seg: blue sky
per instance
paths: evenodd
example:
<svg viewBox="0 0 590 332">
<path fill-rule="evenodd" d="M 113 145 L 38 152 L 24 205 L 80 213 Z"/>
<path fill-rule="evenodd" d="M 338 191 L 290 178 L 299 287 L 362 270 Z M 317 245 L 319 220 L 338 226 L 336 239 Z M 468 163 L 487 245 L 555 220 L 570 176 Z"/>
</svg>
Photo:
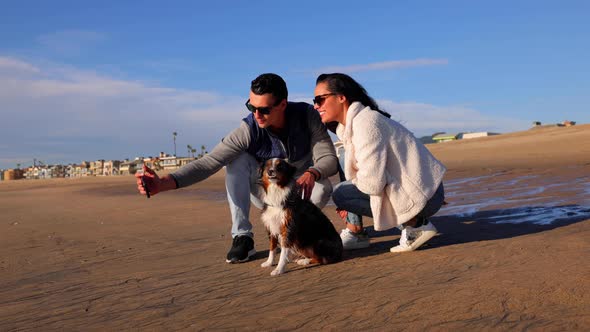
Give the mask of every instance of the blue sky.
<svg viewBox="0 0 590 332">
<path fill-rule="evenodd" d="M 250 81 L 262 72 L 275 72 L 287 81 L 291 100 L 310 101 L 318 73 L 337 71 L 349 73 L 395 118 L 420 137 L 440 131 L 452 132 L 483 131 L 509 132 L 528 129 L 534 120 L 549 124 L 569 120 L 590 123 L 589 19 L 590 1 L 300 1 L 294 2 L 256 1 L 104 1 L 93 3 L 74 1 L 0 1 L 0 168 L 32 165 L 34 157 L 47 163 L 78 163 L 83 160 L 120 159 L 157 155 L 160 151 L 174 153 L 172 132 L 177 131 L 177 155 L 186 155 L 186 145 L 213 147 L 248 114 L 243 104 L 248 95 Z"/>
</svg>

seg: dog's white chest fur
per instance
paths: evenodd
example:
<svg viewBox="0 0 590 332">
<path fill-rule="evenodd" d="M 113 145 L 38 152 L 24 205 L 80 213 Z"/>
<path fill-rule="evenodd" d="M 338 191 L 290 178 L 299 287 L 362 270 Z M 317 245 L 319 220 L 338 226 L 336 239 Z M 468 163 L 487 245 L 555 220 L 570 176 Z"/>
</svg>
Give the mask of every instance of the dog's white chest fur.
<svg viewBox="0 0 590 332">
<path fill-rule="evenodd" d="M 284 202 L 290 193 L 291 189 L 290 187 L 280 187 L 275 184 L 270 184 L 265 195 L 264 201 L 267 205 L 266 209 L 262 215 L 261 218 L 263 222 L 271 234 L 276 235 L 280 235 L 281 230 L 281 226 L 285 221 L 285 217 Z"/>
</svg>

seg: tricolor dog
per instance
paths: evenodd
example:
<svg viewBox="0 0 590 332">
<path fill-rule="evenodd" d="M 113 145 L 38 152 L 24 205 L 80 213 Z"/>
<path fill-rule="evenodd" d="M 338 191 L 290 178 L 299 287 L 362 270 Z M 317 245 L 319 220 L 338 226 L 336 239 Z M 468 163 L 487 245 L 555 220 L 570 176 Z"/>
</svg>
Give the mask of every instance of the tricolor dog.
<svg viewBox="0 0 590 332">
<path fill-rule="evenodd" d="M 296 168 L 283 159 L 276 158 L 267 160 L 262 171 L 262 183 L 266 194 L 264 200 L 265 205 L 262 212 L 262 220 L 269 233 L 270 241 L 269 258 L 260 266 L 268 267 L 273 265 L 277 244 L 281 247 L 280 255 L 277 267 L 270 274 L 277 275 L 285 272 L 287 263 L 290 256 L 303 256 L 296 262 L 301 265 L 316 264 L 327 264 L 341 261 L 343 248 L 341 238 L 328 218 L 323 214 L 321 210 L 308 200 L 302 199 L 294 178 Z"/>
</svg>

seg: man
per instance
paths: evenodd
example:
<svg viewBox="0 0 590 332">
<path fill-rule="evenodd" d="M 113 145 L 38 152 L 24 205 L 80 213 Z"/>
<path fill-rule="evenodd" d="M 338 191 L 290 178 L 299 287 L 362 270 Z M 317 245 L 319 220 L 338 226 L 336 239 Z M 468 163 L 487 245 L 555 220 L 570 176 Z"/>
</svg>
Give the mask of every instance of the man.
<svg viewBox="0 0 590 332">
<path fill-rule="evenodd" d="M 262 209 L 264 192 L 261 185 L 257 183 L 260 165 L 263 161 L 270 158 L 285 158 L 297 168 L 297 181 L 305 198 L 309 199 L 320 208 L 324 207 L 328 201 L 332 192 L 332 187 L 328 178 L 337 172 L 337 159 L 332 142 L 317 112 L 312 105 L 287 101 L 288 92 L 285 81 L 278 75 L 269 73 L 258 76 L 251 84 L 250 97 L 246 103 L 246 108 L 252 113 L 243 119 L 239 127 L 228 134 L 210 153 L 169 175 L 160 178 L 151 170 L 144 166 L 144 175 L 136 174 L 138 189 L 142 194 L 146 194 L 146 188 L 152 196 L 162 191 L 185 187 L 208 178 L 226 165 L 226 189 L 232 220 L 232 246 L 227 255 L 227 263 L 245 262 L 255 253 L 252 229 L 252 225 L 249 220 L 250 201 L 257 207 Z"/>
</svg>

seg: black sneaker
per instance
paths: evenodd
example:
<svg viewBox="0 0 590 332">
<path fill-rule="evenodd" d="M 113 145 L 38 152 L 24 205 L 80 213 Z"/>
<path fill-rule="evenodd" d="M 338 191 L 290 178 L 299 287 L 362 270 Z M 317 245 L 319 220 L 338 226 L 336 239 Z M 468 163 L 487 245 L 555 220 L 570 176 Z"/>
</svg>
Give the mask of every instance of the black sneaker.
<svg viewBox="0 0 590 332">
<path fill-rule="evenodd" d="M 227 255 L 226 263 L 239 263 L 248 261 L 256 252 L 254 248 L 254 242 L 252 238 L 248 236 L 245 235 L 241 236 L 237 236 L 233 238 L 232 246 Z"/>
</svg>

